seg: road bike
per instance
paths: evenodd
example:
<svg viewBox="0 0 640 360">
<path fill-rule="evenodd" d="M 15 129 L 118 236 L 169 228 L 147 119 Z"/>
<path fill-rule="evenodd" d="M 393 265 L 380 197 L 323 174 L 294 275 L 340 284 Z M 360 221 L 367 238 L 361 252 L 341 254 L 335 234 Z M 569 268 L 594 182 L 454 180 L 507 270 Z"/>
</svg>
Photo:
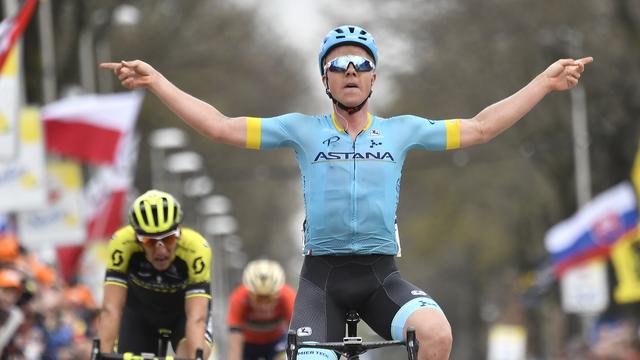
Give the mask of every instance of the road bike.
<svg viewBox="0 0 640 360">
<path fill-rule="evenodd" d="M 117 353 L 102 353 L 99 351 L 100 347 L 100 340 L 94 337 L 90 359 L 93 360 L 204 360 L 204 353 L 202 349 L 198 348 L 196 351 L 195 358 L 182 358 L 166 355 L 168 346 L 171 336 L 171 330 L 167 329 L 158 329 L 158 347 L 157 354 L 141 354 L 125 353 L 121 354 Z"/>
<path fill-rule="evenodd" d="M 347 333 L 342 342 L 326 342 L 322 343 L 318 342 L 301 341 L 295 330 L 289 330 L 287 341 L 287 347 L 286 352 L 289 360 L 296 360 L 299 348 L 318 348 L 332 350 L 337 352 L 348 360 L 360 360 L 359 356 L 369 350 L 383 347 L 394 346 L 405 346 L 409 360 L 417 360 L 417 356 L 419 344 L 413 327 L 408 327 L 406 335 L 406 341 L 393 340 L 389 341 L 364 342 L 362 338 L 357 335 L 357 325 L 360 320 L 358 312 L 354 310 L 350 310 L 346 313 Z"/>
</svg>

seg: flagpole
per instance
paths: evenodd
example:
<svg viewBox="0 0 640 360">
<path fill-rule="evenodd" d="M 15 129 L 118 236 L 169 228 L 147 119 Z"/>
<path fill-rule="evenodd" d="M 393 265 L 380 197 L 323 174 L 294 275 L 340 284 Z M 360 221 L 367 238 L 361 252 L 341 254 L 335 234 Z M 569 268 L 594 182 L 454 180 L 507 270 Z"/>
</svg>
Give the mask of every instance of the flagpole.
<svg viewBox="0 0 640 360">
<path fill-rule="evenodd" d="M 43 101 L 45 105 L 57 99 L 57 81 L 55 67 L 55 57 L 52 18 L 51 2 L 48 0 L 40 0 L 38 12 L 39 35 L 41 46 L 41 55 L 42 75 Z"/>
<path fill-rule="evenodd" d="M 24 102 L 25 96 L 24 77 L 22 69 L 22 66 L 18 65 L 17 68 L 18 90 L 18 106 L 19 112 Z M 17 0 L 4 0 L 3 7 L 4 13 L 8 16 L 14 16 L 18 13 L 19 9 L 19 5 Z M 22 40 L 20 37 L 13 46 L 16 52 L 16 60 L 18 64 L 22 64 Z"/>
<path fill-rule="evenodd" d="M 573 141 L 576 196 L 578 210 L 586 205 L 592 198 L 591 185 L 589 142 L 586 99 L 585 89 L 581 84 L 570 91 L 571 111 L 571 117 Z M 580 32 L 574 31 L 569 31 L 565 34 L 568 45 L 569 54 L 577 59 L 582 55 L 583 49 L 582 44 L 583 36 Z M 595 313 L 585 313 L 580 315 L 583 339 L 587 344 L 590 340 L 591 332 L 595 326 L 600 312 Z M 600 266 L 601 267 L 593 266 L 589 273 L 595 273 L 606 272 L 606 267 Z M 588 265 L 582 265 L 586 270 Z M 602 275 L 606 278 L 606 274 Z"/>
<path fill-rule="evenodd" d="M 79 52 L 80 78 L 83 89 L 88 93 L 95 93 L 96 89 L 95 72 L 94 68 L 95 64 L 93 41 L 94 36 L 92 26 L 91 24 L 83 26 L 85 27 L 80 31 L 79 42 Z"/>
</svg>

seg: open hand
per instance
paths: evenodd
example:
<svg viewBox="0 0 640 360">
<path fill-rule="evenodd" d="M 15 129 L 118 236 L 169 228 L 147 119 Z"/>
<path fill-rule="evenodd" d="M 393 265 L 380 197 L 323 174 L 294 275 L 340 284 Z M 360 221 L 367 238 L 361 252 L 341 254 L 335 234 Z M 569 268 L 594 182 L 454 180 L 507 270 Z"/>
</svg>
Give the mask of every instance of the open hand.
<svg viewBox="0 0 640 360">
<path fill-rule="evenodd" d="M 140 60 L 128 61 L 122 61 L 118 63 L 114 62 L 108 63 L 101 63 L 100 68 L 112 70 L 121 82 L 123 86 L 129 89 L 146 88 L 152 84 L 158 76 L 158 72 L 150 65 Z"/>
<path fill-rule="evenodd" d="M 551 90 L 556 90 L 558 91 L 570 89 L 576 86 L 585 68 L 585 65 L 593 62 L 593 57 L 586 57 L 577 60 L 571 59 L 560 59 L 549 66 L 542 74 Z"/>
</svg>

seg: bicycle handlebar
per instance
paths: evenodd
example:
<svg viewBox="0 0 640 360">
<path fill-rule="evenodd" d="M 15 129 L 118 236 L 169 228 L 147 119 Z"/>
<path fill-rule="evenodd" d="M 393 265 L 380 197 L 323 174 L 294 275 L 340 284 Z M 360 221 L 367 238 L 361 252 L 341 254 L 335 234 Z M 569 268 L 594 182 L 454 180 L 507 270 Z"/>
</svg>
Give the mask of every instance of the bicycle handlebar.
<svg viewBox="0 0 640 360">
<path fill-rule="evenodd" d="M 93 340 L 93 345 L 91 355 L 91 360 L 204 360 L 204 352 L 201 348 L 196 349 L 196 353 L 195 358 L 184 358 L 169 356 L 160 356 L 160 357 L 153 355 L 138 355 L 131 353 L 126 353 L 122 354 L 116 353 L 102 353 L 99 351 L 100 347 L 100 340 L 97 338 Z"/>
<path fill-rule="evenodd" d="M 161 357 L 141 355 L 137 355 L 130 353 L 121 354 L 113 353 L 99 353 L 96 358 L 92 358 L 92 360 L 153 360 L 199 360 L 203 357 L 196 357 L 196 359 L 188 358 L 181 358 L 170 356 Z"/>
<path fill-rule="evenodd" d="M 399 341 L 396 340 L 392 341 L 386 341 L 368 342 L 364 342 L 356 344 L 352 344 L 341 342 L 328 342 L 324 343 L 312 342 L 302 342 L 298 344 L 299 347 L 312 348 L 320 348 L 332 350 L 343 351 L 349 348 L 361 348 L 364 350 L 374 349 L 382 347 L 398 345 L 405 345 L 405 341 Z"/>
<path fill-rule="evenodd" d="M 416 360 L 419 346 L 414 327 L 409 327 L 406 334 L 406 341 L 391 340 L 387 341 L 363 342 L 361 337 L 345 337 L 342 342 L 327 342 L 323 343 L 313 342 L 300 342 L 295 330 L 290 330 L 288 334 L 286 352 L 289 360 L 297 360 L 297 353 L 300 348 L 319 348 L 336 351 L 340 353 L 349 360 L 355 356 L 362 354 L 371 349 L 397 345 L 406 346 L 408 360 Z"/>
</svg>

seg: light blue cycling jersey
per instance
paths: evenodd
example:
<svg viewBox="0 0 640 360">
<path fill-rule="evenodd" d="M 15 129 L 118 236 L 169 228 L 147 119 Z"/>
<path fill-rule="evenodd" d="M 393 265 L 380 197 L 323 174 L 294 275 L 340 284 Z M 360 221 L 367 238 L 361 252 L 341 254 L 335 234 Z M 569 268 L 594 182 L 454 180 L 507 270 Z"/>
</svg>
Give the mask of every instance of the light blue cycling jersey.
<svg viewBox="0 0 640 360">
<path fill-rule="evenodd" d="M 361 255 L 378 254 L 399 255 L 400 247 L 395 216 L 399 198 L 401 171 L 408 150 L 415 148 L 440 151 L 460 147 L 460 120 L 449 120 L 435 121 L 411 115 L 398 116 L 386 119 L 368 114 L 368 123 L 354 141 L 336 120 L 334 114 L 312 116 L 296 113 L 292 113 L 270 118 L 247 118 L 247 148 L 262 149 L 281 147 L 293 147 L 301 171 L 306 217 L 304 228 L 304 254 L 309 255 Z"/>
</svg>

